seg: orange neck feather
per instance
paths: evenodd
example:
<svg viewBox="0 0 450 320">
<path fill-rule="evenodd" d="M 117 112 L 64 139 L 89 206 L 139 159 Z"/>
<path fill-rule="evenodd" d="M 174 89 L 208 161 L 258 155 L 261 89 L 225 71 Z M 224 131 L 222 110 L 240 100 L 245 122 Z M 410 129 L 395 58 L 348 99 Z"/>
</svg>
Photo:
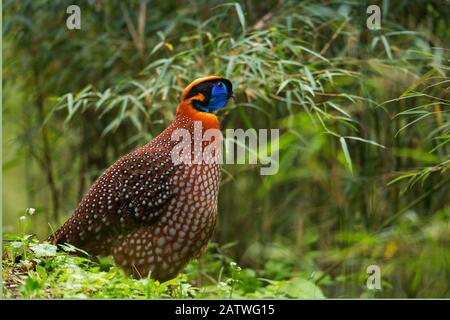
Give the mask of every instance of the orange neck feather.
<svg viewBox="0 0 450 320">
<path fill-rule="evenodd" d="M 200 93 L 190 98 L 182 100 L 178 106 L 176 116 L 181 116 L 183 115 L 188 117 L 194 121 L 201 121 L 204 131 L 211 128 L 220 129 L 220 124 L 217 116 L 211 113 L 203 112 L 198 110 L 194 108 L 192 104 L 192 100 L 196 99 L 197 100 L 203 100 L 204 96 Z"/>
</svg>

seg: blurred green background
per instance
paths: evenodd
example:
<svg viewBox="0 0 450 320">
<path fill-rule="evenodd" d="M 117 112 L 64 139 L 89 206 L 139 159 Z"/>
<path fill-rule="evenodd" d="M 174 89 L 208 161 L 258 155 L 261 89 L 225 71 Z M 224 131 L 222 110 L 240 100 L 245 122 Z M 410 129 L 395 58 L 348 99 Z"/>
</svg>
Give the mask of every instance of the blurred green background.
<svg viewBox="0 0 450 320">
<path fill-rule="evenodd" d="M 279 172 L 272 176 L 261 176 L 256 165 L 224 165 L 219 200 L 219 219 L 213 241 L 228 246 L 227 254 L 241 265 L 268 279 L 281 280 L 304 274 L 318 284 L 328 297 L 450 297 L 450 159 L 449 42 L 449 1 L 242 1 L 229 3 L 218 1 L 81 1 L 81 30 L 68 30 L 66 8 L 76 1 L 3 1 L 3 233 L 20 233 L 19 217 L 25 215 L 27 208 L 36 208 L 36 213 L 28 218 L 30 231 L 42 238 L 68 218 L 91 183 L 120 156 L 143 144 L 163 130 L 173 118 L 183 88 L 192 80 L 200 76 L 220 74 L 233 82 L 238 100 L 219 112 L 223 128 L 280 128 Z M 382 276 L 382 290 L 371 291 L 366 288 L 367 266 L 380 265 Z M 381 30 L 368 30 L 366 8 L 371 4 L 379 4 L 382 15 Z"/>
</svg>

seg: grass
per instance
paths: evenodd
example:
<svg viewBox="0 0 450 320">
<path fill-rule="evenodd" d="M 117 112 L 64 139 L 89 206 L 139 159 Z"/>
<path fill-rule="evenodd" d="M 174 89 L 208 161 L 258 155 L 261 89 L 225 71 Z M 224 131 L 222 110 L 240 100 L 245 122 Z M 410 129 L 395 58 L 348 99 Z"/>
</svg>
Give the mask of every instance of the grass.
<svg viewBox="0 0 450 320">
<path fill-rule="evenodd" d="M 65 298 L 83 298 L 110 299 L 114 298 L 141 299 L 151 299 L 174 298 L 180 299 L 193 298 L 197 299 L 212 298 L 230 299 L 235 298 L 253 298 L 257 299 L 270 298 L 324 298 L 322 291 L 311 279 L 296 277 L 287 280 L 273 281 L 258 277 L 255 271 L 249 268 L 244 270 L 224 255 L 212 252 L 217 245 L 212 244 L 209 251 L 202 260 L 202 267 L 197 260 L 192 262 L 186 267 L 186 273 L 181 273 L 174 279 L 161 283 L 148 277 L 144 279 L 134 279 L 129 277 L 108 258 L 93 259 L 84 252 L 70 245 L 61 245 L 59 251 L 55 245 L 38 242 L 32 235 L 12 240 L 6 247 L 7 256 L 3 258 L 3 293 L 5 298 L 32 298 L 36 299 Z M 221 270 L 217 276 L 216 270 Z"/>
</svg>

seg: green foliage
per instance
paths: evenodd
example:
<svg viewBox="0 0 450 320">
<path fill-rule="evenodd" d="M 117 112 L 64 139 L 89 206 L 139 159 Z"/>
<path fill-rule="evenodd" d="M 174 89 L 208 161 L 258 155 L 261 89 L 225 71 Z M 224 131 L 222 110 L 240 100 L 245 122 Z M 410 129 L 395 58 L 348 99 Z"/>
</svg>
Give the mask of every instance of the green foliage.
<svg viewBox="0 0 450 320">
<path fill-rule="evenodd" d="M 6 246 L 8 257 L 3 259 L 3 293 L 5 298 L 121 298 L 144 299 L 173 298 L 281 298 L 324 298 L 321 289 L 309 280 L 299 277 L 281 281 L 267 281 L 257 278 L 255 270 L 249 269 L 242 269 L 234 262 L 221 263 L 230 259 L 224 256 L 207 254 L 205 258 L 209 260 L 211 264 L 218 262 L 222 264 L 221 273 L 217 279 L 212 277 L 216 269 L 206 269 L 202 271 L 208 278 L 200 280 L 198 272 L 198 262 L 193 262 L 186 268 L 194 273 L 180 274 L 174 279 L 161 283 L 150 278 L 140 279 L 133 279 L 126 275 L 108 259 L 104 258 L 96 262 L 92 261 L 87 254 L 70 245 L 62 245 L 59 251 L 55 245 L 43 243 L 38 243 L 36 239 L 27 237 L 14 242 Z M 200 281 L 208 282 L 200 285 Z"/>
</svg>

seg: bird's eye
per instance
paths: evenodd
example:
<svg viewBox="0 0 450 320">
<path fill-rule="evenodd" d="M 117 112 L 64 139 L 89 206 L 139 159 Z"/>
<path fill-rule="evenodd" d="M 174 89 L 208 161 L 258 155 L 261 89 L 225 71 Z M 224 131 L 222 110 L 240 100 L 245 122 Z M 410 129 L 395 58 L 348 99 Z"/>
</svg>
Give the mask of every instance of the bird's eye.
<svg viewBox="0 0 450 320">
<path fill-rule="evenodd" d="M 222 87 L 222 82 L 217 82 L 216 85 L 218 88 Z"/>
</svg>

